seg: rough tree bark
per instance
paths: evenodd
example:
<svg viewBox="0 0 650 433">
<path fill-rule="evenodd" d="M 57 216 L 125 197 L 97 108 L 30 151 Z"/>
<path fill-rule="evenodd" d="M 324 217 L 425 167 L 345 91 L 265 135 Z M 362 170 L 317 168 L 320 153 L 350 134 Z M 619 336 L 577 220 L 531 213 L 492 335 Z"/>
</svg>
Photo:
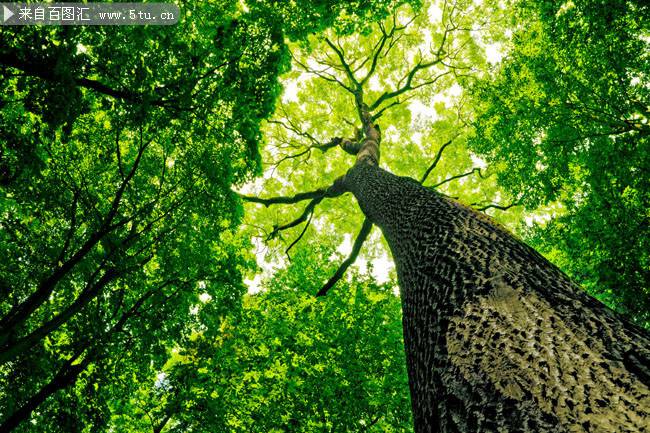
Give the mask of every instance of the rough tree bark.
<svg viewBox="0 0 650 433">
<path fill-rule="evenodd" d="M 376 154 L 377 158 L 362 156 L 363 147 L 344 179 L 345 187 L 353 193 L 367 218 L 380 227 L 391 249 L 395 261 L 403 306 L 403 320 L 409 379 L 416 432 L 477 432 L 482 431 L 517 432 L 639 432 L 648 431 L 650 406 L 650 339 L 647 332 L 630 324 L 572 283 L 567 276 L 532 249 L 480 214 L 440 195 L 409 178 L 397 177 L 378 167 L 378 140 L 367 140 L 366 156 Z"/>
</svg>

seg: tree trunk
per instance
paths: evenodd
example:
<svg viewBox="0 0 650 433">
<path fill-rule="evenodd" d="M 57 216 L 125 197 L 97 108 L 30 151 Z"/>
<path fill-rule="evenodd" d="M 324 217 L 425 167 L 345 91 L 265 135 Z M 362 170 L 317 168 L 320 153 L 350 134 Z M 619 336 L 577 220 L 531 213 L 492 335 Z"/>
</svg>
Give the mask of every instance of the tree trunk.
<svg viewBox="0 0 650 433">
<path fill-rule="evenodd" d="M 390 174 L 369 161 L 359 161 L 345 176 L 345 185 L 355 196 L 364 214 L 383 231 L 394 257 L 402 299 L 404 335 L 413 412 L 416 432 L 477 432 L 482 431 L 517 432 L 639 432 L 648 431 L 650 406 L 650 338 L 647 332 L 629 323 L 588 295 L 546 259 L 482 215 L 423 187 L 414 180 Z"/>
</svg>

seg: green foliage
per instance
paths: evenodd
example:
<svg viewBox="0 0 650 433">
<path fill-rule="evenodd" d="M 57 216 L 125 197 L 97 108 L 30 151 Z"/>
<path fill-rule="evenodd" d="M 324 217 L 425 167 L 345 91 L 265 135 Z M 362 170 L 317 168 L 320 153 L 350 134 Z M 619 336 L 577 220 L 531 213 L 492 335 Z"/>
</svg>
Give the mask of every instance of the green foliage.
<svg viewBox="0 0 650 433">
<path fill-rule="evenodd" d="M 328 40 L 341 50 L 359 81 L 370 73 L 373 56 L 383 37 L 382 29 L 387 33 L 396 28 L 393 38 L 388 38 L 374 71 L 363 85 L 364 101 L 370 105 L 403 86 L 410 72 L 420 63 L 432 63 L 431 67 L 416 71 L 411 87 L 392 99 L 384 99 L 372 112 L 381 114 L 377 121 L 382 130 L 381 165 L 395 174 L 420 179 L 444 144 L 453 141 L 424 185 L 442 184 L 437 190 L 470 204 L 485 205 L 493 202 L 506 205 L 515 200 L 496 184 L 495 168 L 490 167 L 480 172 L 466 143 L 469 131 L 464 118 L 469 108 L 459 94 L 464 83 L 487 67 L 483 41 L 476 39 L 471 29 L 476 26 L 477 17 L 490 17 L 480 20 L 483 26 L 490 29 L 489 35 L 501 33 L 508 13 L 493 2 L 485 2 L 480 5 L 463 1 L 445 7 L 443 2 L 425 2 L 418 7 L 403 5 L 379 22 L 371 25 L 369 32 L 347 36 L 331 31 L 309 37 L 309 47 L 297 43 L 289 45 L 294 61 L 293 70 L 284 75 L 285 90 L 273 116 L 264 129 L 266 142 L 261 154 L 266 175 L 255 184 L 254 192 L 262 196 L 285 196 L 329 185 L 351 167 L 355 158 L 337 147 L 323 151 L 316 148 L 336 137 L 353 137 L 359 125 L 353 95 L 343 85 L 352 86 Z M 355 237 L 363 218 L 351 196 L 321 201 L 312 218 L 322 227 L 332 227 L 326 233 L 308 228 L 304 237 L 334 238 L 339 245 L 346 235 Z M 287 206 L 247 206 L 246 211 L 253 235 L 265 240 L 271 228 L 284 224 L 296 217 L 305 207 L 305 202 Z M 268 261 L 283 261 L 283 250 L 299 236 L 304 226 L 281 232 L 270 244 Z M 501 221 L 515 227 L 521 212 L 514 208 L 497 216 Z M 378 248 L 375 243 L 366 242 L 376 255 L 383 255 L 388 247 Z M 456 175 L 472 172 L 471 176 L 448 182 L 443 182 Z M 439 44 L 445 45 L 438 53 Z M 490 41 L 499 39 L 490 35 Z"/>
<path fill-rule="evenodd" d="M 641 324 L 650 324 L 650 246 L 649 242 L 650 174 L 648 84 L 649 56 L 648 39 L 650 11 L 647 6 L 631 2 L 603 3 L 599 1 L 580 0 L 563 3 L 526 3 L 519 8 L 520 26 L 513 35 L 513 50 L 492 81 L 479 83 L 474 89 L 478 114 L 476 120 L 476 136 L 471 142 L 472 148 L 487 156 L 489 160 L 504 167 L 499 173 L 499 180 L 512 194 L 522 194 L 530 208 L 557 200 L 564 208 L 564 214 L 545 227 L 539 225 L 528 238 L 594 295 Z"/>
<path fill-rule="evenodd" d="M 259 170 L 259 121 L 271 113 L 279 87 L 276 76 L 286 68 L 287 55 L 280 28 L 261 18 L 239 13 L 236 2 L 182 5 L 183 18 L 177 27 L 59 27 L 1 28 L 0 85 L 7 90 L 0 103 L 0 247 L 2 251 L 0 313 L 0 411 L 4 420 L 21 407 L 39 408 L 18 428 L 24 431 L 99 431 L 111 417 L 107 403 L 127 391 L 127 382 L 143 379 L 167 362 L 167 347 L 184 342 L 198 325 L 192 311 L 202 292 L 212 297 L 217 313 L 237 308 L 243 291 L 242 276 L 251 266 L 247 242 L 234 234 L 243 212 L 230 187 L 251 178 Z M 72 384 L 70 392 L 56 393 Z"/>
<path fill-rule="evenodd" d="M 334 269 L 328 260 L 331 248 L 304 245 L 295 255 L 291 265 L 277 274 L 265 285 L 267 291 L 246 296 L 241 314 L 225 317 L 202 330 L 182 349 L 173 355 L 161 374 L 139 383 L 140 388 L 113 403 L 124 411 L 114 417 L 112 424 L 115 432 L 148 431 L 149 419 L 158 420 L 169 418 L 165 432 L 269 432 L 360 431 L 411 432 L 410 407 L 402 338 L 400 302 L 389 285 L 376 285 L 370 276 L 356 273 L 326 299 L 314 298 L 313 293 Z"/>
<path fill-rule="evenodd" d="M 349 1 L 331 0 L 313 0 L 293 1 L 271 0 L 255 0 L 247 3 L 252 12 L 264 15 L 271 15 L 282 21 L 282 25 L 286 35 L 293 40 L 304 40 L 308 34 L 316 34 L 328 29 L 332 29 L 339 34 L 348 35 L 355 32 L 368 33 L 371 25 L 383 19 L 399 6 L 407 3 L 417 8 L 422 4 L 421 0 L 353 0 Z"/>
<path fill-rule="evenodd" d="M 65 140 L 79 114 L 102 110 L 119 112 L 135 124 L 156 111 L 158 125 L 166 127 L 171 119 L 181 122 L 175 126 L 187 132 L 197 141 L 213 140 L 218 132 L 218 142 L 234 144 L 230 161 L 234 171 L 224 180 L 239 182 L 250 177 L 244 174 L 257 168 L 258 158 L 259 122 L 273 110 L 275 98 L 280 89 L 275 77 L 286 69 L 288 60 L 280 27 L 270 19 L 252 18 L 236 11 L 237 2 L 224 2 L 199 5 L 190 2 L 182 7 L 182 13 L 187 17 L 174 27 L 77 27 L 45 29 L 35 28 L 17 30 L 2 28 L 3 37 L 8 43 L 0 48 L 3 64 L 23 73 L 3 73 L 2 86 L 15 97 L 3 101 L 2 133 L 7 134 L 18 127 L 6 114 L 29 112 L 38 114 L 40 124 L 31 136 L 32 129 L 22 128 L 22 134 L 5 135 L 2 153 L 2 181 L 6 183 L 18 174 L 20 167 L 8 165 L 9 161 L 20 157 L 20 152 L 12 151 L 14 147 L 29 140 Z M 62 137 L 53 137 L 54 130 L 62 125 Z M 41 136 L 35 133 L 45 128 Z"/>
<path fill-rule="evenodd" d="M 283 37 L 304 38 L 306 32 L 332 26 L 347 32 L 366 26 L 362 20 L 385 15 L 392 2 L 350 4 L 333 2 L 324 8 L 291 10 L 297 20 L 286 20 L 284 4 L 255 3 L 248 8 L 238 1 L 182 2 L 180 25 L 172 27 L 37 27 L 0 29 L 0 85 L 7 91 L 0 101 L 0 247 L 5 254 L 0 265 L 0 412 L 4 422 L 13 422 L 12 414 L 21 417 L 18 431 L 101 431 L 110 428 L 121 413 L 137 413 L 138 403 L 119 408 L 111 404 L 136 391 L 167 363 L 171 347 L 191 348 L 195 339 L 227 316 L 235 318 L 244 289 L 241 278 L 252 266 L 248 242 L 235 232 L 243 211 L 230 188 L 251 179 L 259 170 L 260 121 L 271 114 L 280 89 L 277 76 L 287 69 L 289 57 Z"/>
<path fill-rule="evenodd" d="M 361 253 L 368 272 L 351 269 L 324 300 L 313 297 L 344 258 L 334 250 L 357 234 L 363 216 L 349 195 L 321 201 L 310 220 L 267 240 L 269 229 L 292 220 L 304 210 L 304 202 L 288 206 L 242 206 L 232 189 L 244 186 L 265 196 L 288 195 L 324 187 L 346 172 L 355 159 L 338 147 L 321 148 L 335 137 L 354 137 L 360 125 L 353 87 L 366 75 L 359 88 L 382 130 L 381 164 L 396 174 L 419 179 L 435 159 L 436 165 L 423 184 L 478 208 L 501 204 L 488 212 L 512 229 L 533 216 L 552 220 L 524 232 L 529 240 L 602 300 L 647 326 L 650 312 L 648 100 L 648 6 L 631 2 L 570 1 L 563 4 L 523 2 L 513 9 L 509 2 L 333 1 L 220 0 L 181 3 L 181 24 L 169 27 L 0 27 L 0 145 L 0 423 L 27 407 L 19 432 L 215 432 L 410 431 L 411 424 L 401 331 L 400 299 L 394 293 L 394 274 L 385 285 L 372 281 L 373 263 L 387 264 L 387 252 L 375 230 Z M 246 295 L 243 279 L 255 270 L 250 238 L 269 242 L 264 259 L 278 267 L 259 293 Z M 502 65 L 494 67 L 485 51 L 491 46 L 513 49 Z M 353 77 L 340 62 L 336 48 L 349 63 Z M 285 251 L 299 235 L 302 243 Z"/>
</svg>

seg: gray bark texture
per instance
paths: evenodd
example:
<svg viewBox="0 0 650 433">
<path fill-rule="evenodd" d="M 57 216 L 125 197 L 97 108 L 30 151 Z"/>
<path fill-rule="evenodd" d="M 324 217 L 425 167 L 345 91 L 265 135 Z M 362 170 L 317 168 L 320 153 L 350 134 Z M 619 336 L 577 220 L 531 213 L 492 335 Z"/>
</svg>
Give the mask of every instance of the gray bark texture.
<svg viewBox="0 0 650 433">
<path fill-rule="evenodd" d="M 650 334 L 629 323 L 583 291 L 555 266 L 485 216 L 440 195 L 409 178 L 395 176 L 378 167 L 374 158 L 365 158 L 349 170 L 344 181 L 346 188 L 353 193 L 366 217 L 380 227 L 391 249 L 396 266 L 403 305 L 403 321 L 409 380 L 416 433 L 452 432 L 648 432 L 650 423 Z"/>
</svg>

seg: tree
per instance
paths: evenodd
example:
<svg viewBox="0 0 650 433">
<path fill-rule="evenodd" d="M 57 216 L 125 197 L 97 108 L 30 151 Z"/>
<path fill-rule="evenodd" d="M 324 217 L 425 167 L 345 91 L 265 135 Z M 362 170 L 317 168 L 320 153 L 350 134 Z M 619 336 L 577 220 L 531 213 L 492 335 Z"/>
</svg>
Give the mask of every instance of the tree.
<svg viewBox="0 0 650 433">
<path fill-rule="evenodd" d="M 277 160 L 308 159 L 314 151 L 328 152 L 335 147 L 355 156 L 355 163 L 342 175 L 339 164 L 331 163 L 322 178 L 337 170 L 340 174 L 326 186 L 312 191 L 268 198 L 244 196 L 246 200 L 267 206 L 309 201 L 299 216 L 289 223 L 277 224 L 267 237 L 271 239 L 304 223 L 296 239 L 302 238 L 318 205 L 351 191 L 365 218 L 349 257 L 317 293 L 325 296 L 356 257 L 373 224 L 381 228 L 395 262 L 400 286 L 407 364 L 416 432 L 465 431 L 559 431 L 575 429 L 589 431 L 640 431 L 650 410 L 650 336 L 586 294 L 553 264 L 485 216 L 439 193 L 424 184 L 447 145 L 443 145 L 421 181 L 395 175 L 380 167 L 380 145 L 390 109 L 397 109 L 415 91 L 441 83 L 447 76 L 461 79 L 470 69 L 480 45 L 472 36 L 475 4 L 443 3 L 438 30 L 427 39 L 428 52 L 398 48 L 401 36 L 413 44 L 422 33 L 405 31 L 410 24 L 416 26 L 430 17 L 398 11 L 362 41 L 327 36 L 312 46 L 310 60 L 293 53 L 296 64 L 320 79 L 321 107 L 310 109 L 308 120 L 292 117 L 301 110 L 281 111 L 284 120 L 275 122 L 291 134 L 275 148 L 299 149 Z M 340 128 L 346 118 L 359 131 L 351 138 L 322 138 L 326 123 Z M 383 79 L 374 77 L 381 66 L 389 68 Z M 443 180 L 441 184 L 468 176 L 465 172 Z M 302 146 L 291 145 L 298 136 L 310 143 Z M 331 92 L 341 92 L 331 98 L 323 91 L 328 82 Z M 393 135 L 388 146 L 400 146 Z M 300 185 L 300 175 L 290 180 Z"/>
<path fill-rule="evenodd" d="M 386 369 L 383 360 L 396 367 L 396 299 L 388 297 L 389 285 L 375 285 L 347 271 L 352 264 L 381 250 L 373 240 L 373 226 L 380 227 L 397 267 L 413 418 L 417 431 L 488 431 L 641 430 L 649 409 L 649 335 L 583 293 L 557 268 L 485 215 L 492 214 L 510 228 L 525 211 L 547 212 L 554 198 L 581 204 L 578 184 L 587 160 L 591 190 L 629 199 L 609 222 L 631 221 L 626 236 L 643 232 L 646 185 L 633 174 L 645 167 L 646 122 L 644 57 L 632 53 L 645 47 L 642 5 L 602 15 L 573 2 L 514 10 L 505 2 L 459 0 L 430 3 L 391 1 L 279 1 L 183 3 L 185 15 L 179 28 L 0 28 L 0 84 L 9 91 L 0 108 L 0 246 L 6 257 L 0 264 L 0 431 L 173 431 L 236 429 L 342 430 L 403 430 L 408 422 L 403 405 L 403 368 Z M 523 58 L 562 65 L 548 73 L 514 74 L 521 87 L 490 76 L 488 51 L 508 42 L 507 32 L 522 15 L 533 32 L 523 43 Z M 268 293 L 243 298 L 242 276 L 253 266 L 247 235 L 252 233 L 285 250 L 271 257 L 292 266 L 272 280 Z M 596 100 L 585 77 L 599 77 L 610 47 L 573 28 L 587 24 L 601 33 L 612 23 L 625 48 L 624 67 L 611 63 L 614 76 L 595 80 Z M 320 244 L 319 233 L 333 246 L 352 234 L 348 257 L 306 254 L 298 243 Z M 325 344 L 324 326 L 340 316 L 355 326 L 331 325 L 330 339 L 347 347 L 346 354 L 320 347 L 303 360 L 294 358 L 315 341 Z M 475 114 L 464 89 L 485 78 L 476 91 L 499 96 L 503 86 L 514 93 L 503 106 L 487 97 Z M 623 169 L 610 166 L 599 176 L 599 147 L 629 151 Z M 631 89 L 595 117 L 594 102 L 629 77 Z M 525 148 L 546 137 L 539 130 L 557 140 L 579 141 L 557 153 Z M 252 195 L 242 184 L 260 172 L 261 156 L 267 163 L 264 198 Z M 637 284 L 645 262 L 616 252 L 602 264 L 623 258 L 633 265 L 621 280 Z M 571 200 L 556 192 L 562 173 L 576 171 Z M 291 60 L 295 68 L 286 75 L 287 91 L 279 102 L 278 76 Z M 565 221 L 578 235 L 588 224 L 571 218 L 586 208 L 577 206 Z M 569 100 L 545 99 L 536 91 L 540 82 Z M 564 83 L 569 57 L 587 65 Z M 243 217 L 238 195 L 249 204 L 243 232 L 236 231 Z M 551 55 L 525 54 L 539 41 Z M 518 96 L 529 92 L 548 112 Z M 597 60 L 570 52 L 593 49 Z M 511 103 L 524 102 L 510 121 Z M 600 211 L 594 205 L 586 214 L 595 219 Z M 483 128 L 497 119 L 497 133 Z M 506 146 L 511 134 L 520 150 Z M 586 142 L 572 133 L 592 133 Z M 297 287 L 321 296 L 312 300 Z M 491 162 L 489 166 L 472 152 L 480 152 Z M 644 318 L 643 306 L 632 316 Z"/>
</svg>

